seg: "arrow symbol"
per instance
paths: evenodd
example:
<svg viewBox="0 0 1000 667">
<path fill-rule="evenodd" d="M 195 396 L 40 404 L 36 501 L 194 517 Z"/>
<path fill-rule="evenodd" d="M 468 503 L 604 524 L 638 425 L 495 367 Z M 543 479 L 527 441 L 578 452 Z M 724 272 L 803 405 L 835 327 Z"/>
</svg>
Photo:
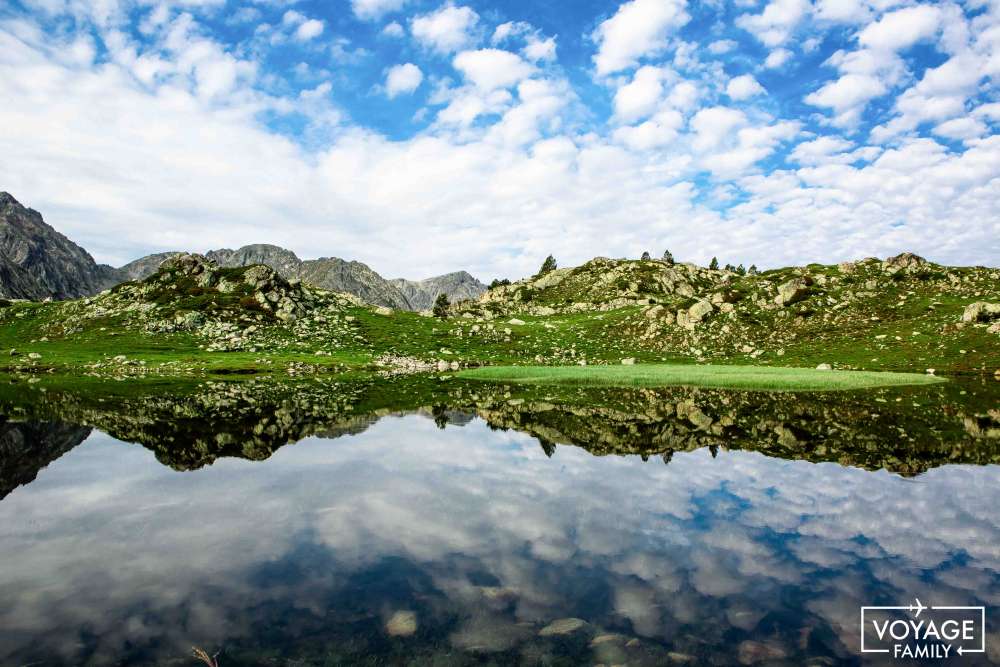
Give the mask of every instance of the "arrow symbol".
<svg viewBox="0 0 1000 667">
<path fill-rule="evenodd" d="M 914 617 L 919 617 L 923 610 L 929 608 L 922 604 L 919 598 L 915 598 L 915 605 L 911 605 L 908 609 L 909 611 L 914 612 Z"/>
</svg>

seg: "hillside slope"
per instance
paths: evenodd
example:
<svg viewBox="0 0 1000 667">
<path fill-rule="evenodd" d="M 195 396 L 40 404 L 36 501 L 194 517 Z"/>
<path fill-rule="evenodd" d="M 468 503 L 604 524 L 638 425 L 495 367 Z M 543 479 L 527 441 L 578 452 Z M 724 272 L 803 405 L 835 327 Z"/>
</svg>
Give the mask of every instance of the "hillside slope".
<svg viewBox="0 0 1000 667">
<path fill-rule="evenodd" d="M 23 206 L 7 192 L 0 192 L 0 254 L 4 261 L 0 261 L 0 290 L 8 296 L 18 298 L 42 299 L 49 297 L 58 299 L 73 298 L 93 294 L 120 281 L 120 274 L 110 266 L 97 264 L 87 252 L 46 223 L 38 212 Z"/>
</svg>

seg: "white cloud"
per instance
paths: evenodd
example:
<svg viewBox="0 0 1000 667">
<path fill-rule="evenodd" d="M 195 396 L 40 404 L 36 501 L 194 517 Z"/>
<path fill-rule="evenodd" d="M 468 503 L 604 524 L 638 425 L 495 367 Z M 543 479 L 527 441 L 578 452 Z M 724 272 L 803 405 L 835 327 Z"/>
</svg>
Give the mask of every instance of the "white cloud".
<svg viewBox="0 0 1000 667">
<path fill-rule="evenodd" d="M 664 91 L 663 82 L 669 75 L 669 71 L 661 68 L 650 66 L 643 66 L 637 70 L 631 82 L 620 87 L 616 92 L 614 98 L 614 111 L 616 119 L 626 124 L 650 115 L 657 107 L 661 101 Z"/>
<path fill-rule="evenodd" d="M 294 10 L 287 10 L 282 17 L 282 25 L 288 28 L 294 29 L 293 36 L 297 41 L 308 41 L 317 37 L 324 31 L 325 25 L 323 21 L 316 19 L 311 19 L 299 12 Z M 273 41 L 278 41 L 282 37 L 276 34 L 272 38 Z"/>
<path fill-rule="evenodd" d="M 632 0 L 621 5 L 615 15 L 601 23 L 592 36 L 598 47 L 598 51 L 593 57 L 597 75 L 607 75 L 635 65 L 641 57 L 654 55 L 666 48 L 668 38 L 672 31 L 686 24 L 690 18 L 685 10 L 686 2 L 682 0 Z"/>
<path fill-rule="evenodd" d="M 746 74 L 734 78 L 729 81 L 726 90 L 728 96 L 734 100 L 739 101 L 748 99 L 766 92 L 759 82 L 750 74 Z"/>
<path fill-rule="evenodd" d="M 705 151 L 715 148 L 725 141 L 726 137 L 733 129 L 747 124 L 748 120 L 743 112 L 733 108 L 719 106 L 703 109 L 696 113 L 691 121 L 691 127 L 695 134 L 692 144 L 696 151 Z"/>
<path fill-rule="evenodd" d="M 295 38 L 300 41 L 307 41 L 313 39 L 321 34 L 324 30 L 324 22 L 316 19 L 311 19 L 302 23 L 295 31 Z"/>
<path fill-rule="evenodd" d="M 613 137 L 633 150 L 643 151 L 667 146 L 676 140 L 683 125 L 683 116 L 676 110 L 668 109 L 658 113 L 648 120 L 638 125 L 622 127 L 615 130 Z"/>
<path fill-rule="evenodd" d="M 411 20 L 411 32 L 416 40 L 428 48 L 442 54 L 448 54 L 462 49 L 474 43 L 476 39 L 474 34 L 479 18 L 478 14 L 469 7 L 447 4 L 433 12 L 416 17 Z"/>
<path fill-rule="evenodd" d="M 507 88 L 530 76 L 535 69 L 516 54 L 500 49 L 489 48 L 472 51 L 464 51 L 454 57 L 453 66 L 463 74 L 464 78 L 481 90 L 489 91 L 498 88 Z"/>
<path fill-rule="evenodd" d="M 408 0 L 351 0 L 351 4 L 352 10 L 355 16 L 362 20 L 376 20 L 388 13 L 398 11 L 404 7 Z"/>
<path fill-rule="evenodd" d="M 807 14 L 810 7 L 808 0 L 771 0 L 760 14 L 744 14 L 737 18 L 736 25 L 749 32 L 765 45 L 771 47 L 779 46 L 787 42 L 798 25 Z"/>
<path fill-rule="evenodd" d="M 950 120 L 937 125 L 934 129 L 934 134 L 951 139 L 962 140 L 967 140 L 976 139 L 983 136 L 988 132 L 988 128 L 980 120 L 970 117 L 964 117 Z"/>
<path fill-rule="evenodd" d="M 997 66 L 996 31 L 985 12 L 962 28 L 946 13 L 938 45 L 949 59 L 937 67 L 918 69 L 908 55 L 866 46 L 833 55 L 808 99 L 844 127 L 861 118 L 868 100 L 891 91 L 896 102 L 883 126 L 855 145 L 829 127 L 793 148 L 784 163 L 768 161 L 799 136 L 797 117 L 775 118 L 753 105 L 718 106 L 725 70 L 698 45 L 675 42 L 664 67 L 643 66 L 644 49 L 630 56 L 632 70 L 602 79 L 614 96 L 613 117 L 599 118 L 557 69 L 531 62 L 526 50 L 531 38 L 545 39 L 533 26 L 514 24 L 500 33 L 504 49 L 459 48 L 453 77 L 430 77 L 428 130 L 393 141 L 366 126 L 364 117 L 350 123 L 332 100 L 351 70 L 328 72 L 330 50 L 301 49 L 288 88 L 268 62 L 249 59 L 266 52 L 276 34 L 288 41 L 309 18 L 297 11 L 261 30 L 252 43 L 224 44 L 189 11 L 150 25 L 151 38 L 140 42 L 117 28 L 50 34 L 28 21 L 0 21 L 0 79 L 6 83 L 0 113 L 0 183 L 104 261 L 120 263 L 153 250 L 230 246 L 255 241 L 277 242 L 309 257 L 328 253 L 363 259 L 387 274 L 421 276 L 456 269 L 453 247 L 463 246 L 462 267 L 484 275 L 525 275 L 555 246 L 567 265 L 597 254 L 625 255 L 660 239 L 694 254 L 705 237 L 730 238 L 732 251 L 762 266 L 914 250 L 962 263 L 994 261 L 1000 196 L 1000 144 L 995 135 L 999 112 L 989 72 Z M 259 120 L 278 116 L 306 124 L 305 133 L 284 134 Z M 452 48 L 445 32 L 425 30 L 421 44 L 442 54 Z M 707 188 L 729 197 L 724 214 L 703 205 Z M 412 83 L 391 86 L 388 69 L 381 90 L 401 96 Z M 470 41 L 480 37 L 476 20 L 463 32 Z M 402 246 L 414 249 L 405 260 L 397 249 Z"/>
<path fill-rule="evenodd" d="M 709 44 L 708 49 L 712 54 L 719 55 L 730 52 L 737 48 L 738 44 L 733 40 L 725 39 L 727 40 L 718 40 Z"/>
<path fill-rule="evenodd" d="M 542 38 L 530 35 L 525 46 L 522 50 L 522 54 L 528 59 L 534 62 L 546 61 L 554 61 L 556 58 L 556 41 L 554 37 Z"/>
<path fill-rule="evenodd" d="M 858 24 L 864 22 L 870 17 L 871 11 L 864 0 L 817 0 L 815 7 L 815 12 L 817 19 L 834 23 Z"/>
<path fill-rule="evenodd" d="M 885 15 L 878 21 L 867 26 L 858 36 L 859 43 L 863 46 L 882 51 L 897 51 L 907 48 L 920 41 L 929 38 L 938 31 L 940 24 L 940 11 L 935 7 L 928 5 L 918 5 L 898 10 Z"/>
<path fill-rule="evenodd" d="M 395 21 L 388 23 L 382 30 L 381 34 L 388 37 L 397 38 L 401 38 L 405 35 L 405 31 L 401 24 Z"/>
<path fill-rule="evenodd" d="M 393 98 L 401 94 L 409 94 L 415 91 L 420 85 L 423 80 L 423 74 L 419 67 L 411 63 L 406 63 L 391 67 L 388 71 L 386 76 L 385 87 L 386 94 L 389 98 Z"/>
<path fill-rule="evenodd" d="M 499 44 L 511 38 L 528 33 L 533 31 L 533 27 L 529 23 L 522 21 L 511 21 L 500 24 L 496 27 L 492 35 L 490 40 L 492 44 Z"/>
<path fill-rule="evenodd" d="M 790 50 L 783 48 L 779 48 L 771 51 L 765 60 L 764 67 L 768 69 L 776 69 L 781 67 L 794 56 Z"/>
<path fill-rule="evenodd" d="M 839 137 L 829 136 L 823 136 L 812 140 L 799 143 L 790 154 L 791 160 L 804 165 L 831 164 L 831 156 L 844 153 L 853 147 L 852 143 Z"/>
</svg>

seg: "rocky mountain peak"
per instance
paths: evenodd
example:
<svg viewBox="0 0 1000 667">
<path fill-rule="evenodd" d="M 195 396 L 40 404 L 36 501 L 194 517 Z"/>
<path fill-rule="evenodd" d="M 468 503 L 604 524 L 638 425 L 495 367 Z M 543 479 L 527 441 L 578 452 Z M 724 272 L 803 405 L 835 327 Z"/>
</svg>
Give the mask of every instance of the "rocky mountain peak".
<svg viewBox="0 0 1000 667">
<path fill-rule="evenodd" d="M 46 223 L 39 212 L 22 206 L 10 193 L 2 192 L 0 198 L 0 268 L 5 275 L 1 289 L 11 297 L 37 299 L 52 297 L 57 299 L 74 298 L 95 293 L 118 282 L 118 272 L 111 267 L 97 264 L 87 252 Z"/>
</svg>

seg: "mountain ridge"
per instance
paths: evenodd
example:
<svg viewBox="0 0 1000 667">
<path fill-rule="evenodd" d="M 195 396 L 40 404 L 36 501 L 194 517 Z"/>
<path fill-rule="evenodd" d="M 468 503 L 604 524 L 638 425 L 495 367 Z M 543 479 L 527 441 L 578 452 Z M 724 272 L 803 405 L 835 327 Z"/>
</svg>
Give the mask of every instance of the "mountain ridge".
<svg viewBox="0 0 1000 667">
<path fill-rule="evenodd" d="M 45 222 L 40 213 L 21 204 L 7 192 L 0 193 L 0 293 L 9 298 L 22 298 L 41 300 L 46 298 L 65 299 L 90 295 L 112 286 L 119 281 L 117 270 L 107 265 L 97 263 L 88 252 Z"/>
<path fill-rule="evenodd" d="M 21 204 L 9 193 L 0 191 L 0 298 L 33 300 L 78 298 L 93 295 L 123 282 L 142 280 L 157 272 L 162 262 L 184 251 L 159 252 L 140 257 L 118 268 L 98 263 L 81 247 L 44 221 L 40 213 Z M 262 264 L 270 267 L 287 280 L 299 280 L 324 289 L 352 294 L 371 304 L 395 309 L 419 311 L 429 309 L 438 295 L 443 292 L 453 301 L 478 298 L 487 287 L 467 272 L 459 271 L 416 281 L 399 278 L 388 280 L 362 262 L 330 257 L 302 260 L 293 251 L 271 244 L 246 244 L 236 249 L 222 248 L 207 251 L 204 256 L 221 267 L 234 268 Z"/>
</svg>

